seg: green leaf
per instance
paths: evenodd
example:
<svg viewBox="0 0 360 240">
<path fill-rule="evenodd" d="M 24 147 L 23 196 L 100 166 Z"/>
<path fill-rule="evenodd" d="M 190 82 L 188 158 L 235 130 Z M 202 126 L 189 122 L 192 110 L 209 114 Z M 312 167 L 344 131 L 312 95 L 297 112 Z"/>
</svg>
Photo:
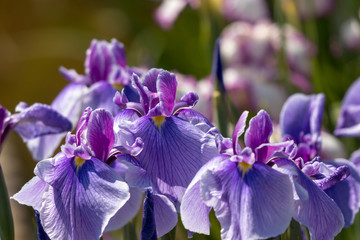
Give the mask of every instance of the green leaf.
<svg viewBox="0 0 360 240">
<path fill-rule="evenodd" d="M 6 186 L 4 178 L 2 171 L 1 164 L 0 166 L 0 239 L 5 240 L 13 240 L 14 238 L 14 231 L 13 222 L 10 205 Z"/>
</svg>

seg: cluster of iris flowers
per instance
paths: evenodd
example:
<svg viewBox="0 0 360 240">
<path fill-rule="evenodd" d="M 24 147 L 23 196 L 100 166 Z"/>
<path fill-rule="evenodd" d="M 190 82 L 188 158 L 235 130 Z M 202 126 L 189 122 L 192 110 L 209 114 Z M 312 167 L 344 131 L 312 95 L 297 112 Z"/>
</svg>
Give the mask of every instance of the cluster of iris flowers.
<svg viewBox="0 0 360 240">
<path fill-rule="evenodd" d="M 115 40 L 108 42 L 94 40 L 87 52 L 84 75 L 62 67 L 60 71 L 70 82 L 60 93 L 51 105 L 19 103 L 14 115 L 1 106 L 0 113 L 1 144 L 11 129 L 15 130 L 26 142 L 35 159 L 40 160 L 34 171 L 35 175 L 22 189 L 11 198 L 34 209 L 37 216 L 39 239 L 100 239 L 104 232 L 119 229 L 129 222 L 143 206 L 143 217 L 141 239 L 156 239 L 168 233 L 178 224 L 178 214 L 190 237 L 195 233 L 210 235 L 209 213 L 212 209 L 221 226 L 221 239 L 264 239 L 278 236 L 284 233 L 293 220 L 300 224 L 303 233 L 308 232 L 311 239 L 333 239 L 343 228 L 351 225 L 360 206 L 360 174 L 357 166 L 360 161 L 360 152 L 355 152 L 350 160 L 340 159 L 324 159 L 322 152 L 322 121 L 325 99 L 323 94 L 312 95 L 296 94 L 288 98 L 281 111 L 279 123 L 275 127 L 267 111 L 261 110 L 248 121 L 249 112 L 244 111 L 235 125 L 231 139 L 224 136 L 203 114 L 192 109 L 200 99 L 196 93 L 189 92 L 177 97 L 177 82 L 175 74 L 162 69 L 147 70 L 127 66 L 124 46 Z M 336 131 L 336 135 L 359 136 L 359 104 L 357 90 L 360 86 L 360 79 L 350 89 L 344 100 Z M 58 153 L 53 153 L 65 136 L 65 142 Z M 273 131 L 274 127 L 280 128 L 280 133 Z M 72 126 L 77 126 L 71 133 Z"/>
</svg>

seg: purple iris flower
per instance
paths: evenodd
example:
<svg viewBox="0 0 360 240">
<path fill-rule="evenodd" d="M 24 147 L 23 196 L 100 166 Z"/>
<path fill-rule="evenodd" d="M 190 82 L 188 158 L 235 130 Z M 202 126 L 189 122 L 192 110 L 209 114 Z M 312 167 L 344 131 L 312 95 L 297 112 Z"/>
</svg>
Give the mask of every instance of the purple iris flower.
<svg viewBox="0 0 360 240">
<path fill-rule="evenodd" d="M 245 124 L 248 112 L 242 114 L 235 128 L 232 139 L 224 139 L 218 142 L 221 154 L 215 157 L 203 166 L 196 175 L 187 189 L 181 205 L 181 218 L 185 228 L 191 231 L 205 234 L 209 234 L 210 225 L 208 216 L 212 207 L 222 227 L 221 232 L 222 239 L 258 239 L 274 237 L 284 232 L 288 226 L 294 213 L 293 194 L 292 185 L 288 176 L 277 171 L 271 167 L 273 157 L 284 156 L 294 143 L 290 141 L 275 143 L 269 143 L 269 139 L 272 133 L 272 123 L 269 116 L 265 111 L 261 110 L 255 117 L 250 120 L 250 125 L 245 134 L 245 148 L 241 149 L 238 143 L 238 139 L 245 130 Z"/>
<path fill-rule="evenodd" d="M 184 95 L 179 101 L 175 102 L 177 83 L 174 74 L 161 69 L 152 69 L 141 78 L 134 74 L 132 78 L 133 84 L 137 89 L 141 98 L 140 102 L 133 102 L 129 101 L 123 92 L 116 95 L 114 100 L 121 108 L 125 109 L 116 116 L 115 121 L 115 131 L 120 140 L 132 144 L 136 138 L 141 138 L 144 144 L 143 149 L 137 158 L 141 167 L 144 168 L 149 175 L 156 189 L 167 197 L 178 206 L 187 187 L 191 180 L 202 165 L 210 159 L 218 154 L 214 134 L 220 134 L 208 120 L 199 113 L 189 108 L 195 105 L 198 99 L 197 95 L 191 92 Z M 127 145 L 123 143 L 117 143 L 117 145 Z"/>
<path fill-rule="evenodd" d="M 337 235 L 345 224 L 346 227 L 352 224 L 355 215 L 359 209 L 359 173 L 355 166 L 350 162 L 343 159 L 325 160 L 321 160 L 319 156 L 321 148 L 321 125 L 324 108 L 324 95 L 322 94 L 307 96 L 303 94 L 293 94 L 286 102 L 283 107 L 280 117 L 280 126 L 284 138 L 289 138 L 294 140 L 297 145 L 297 153 L 293 158 L 295 162 L 285 161 L 276 161 L 276 164 L 282 172 L 287 173 L 292 177 L 297 195 L 295 201 L 297 210 L 294 218 L 301 223 L 308 227 L 311 235 L 315 238 L 326 236 L 331 239 Z M 327 227 L 332 225 L 331 229 Z"/>
<path fill-rule="evenodd" d="M 360 137 L 360 98 L 358 93 L 360 89 L 360 78 L 358 78 L 350 87 L 347 92 L 343 100 L 336 128 L 334 133 L 338 136 L 343 136 Z"/>
<path fill-rule="evenodd" d="M 75 135 L 68 134 L 66 138 L 66 144 L 62 146 L 62 151 L 52 158 L 43 160 L 38 163 L 34 171 L 35 175 L 19 192 L 12 197 L 20 203 L 33 207 L 39 214 L 42 227 L 50 239 L 99 239 L 110 220 L 128 200 L 130 196 L 128 184 L 108 165 L 111 161 L 111 150 L 115 141 L 113 129 L 113 118 L 110 112 L 103 109 L 92 110 L 87 107 L 80 120 Z"/>
<path fill-rule="evenodd" d="M 105 108 L 114 115 L 119 112 L 119 107 L 111 101 L 117 90 L 124 88 L 128 98 L 138 102 L 139 97 L 129 83 L 133 71 L 140 75 L 140 70 L 128 67 L 126 64 L 126 57 L 123 44 L 114 39 L 110 43 L 105 41 L 92 40 L 90 48 L 86 51 L 85 70 L 85 75 L 79 74 L 74 70 L 69 70 L 63 67 L 59 68 L 62 75 L 70 82 L 58 95 L 51 105 L 55 109 L 71 120 L 74 126 L 78 121 L 81 113 L 85 108 L 89 106 L 94 109 L 99 108 Z M 29 142 L 28 146 L 32 153 L 34 159 L 39 160 L 52 156 L 55 150 L 66 135 L 60 134 L 49 137 L 40 138 Z"/>
<path fill-rule="evenodd" d="M 72 124 L 69 120 L 53 109 L 49 106 L 44 104 L 36 103 L 30 106 L 23 102 L 22 102 L 17 105 L 16 109 L 16 113 L 12 114 L 6 109 L 0 105 L 0 147 L 4 141 L 11 130 L 14 129 L 22 138 L 25 142 L 38 137 L 46 135 L 55 134 L 68 131 L 72 128 Z"/>
</svg>

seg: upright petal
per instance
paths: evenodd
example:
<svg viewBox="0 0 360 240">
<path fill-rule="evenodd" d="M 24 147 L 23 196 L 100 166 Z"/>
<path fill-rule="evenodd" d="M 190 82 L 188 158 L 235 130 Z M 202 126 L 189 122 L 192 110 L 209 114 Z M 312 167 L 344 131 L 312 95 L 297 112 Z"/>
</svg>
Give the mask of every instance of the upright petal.
<svg viewBox="0 0 360 240">
<path fill-rule="evenodd" d="M 245 135 L 245 142 L 246 146 L 251 148 L 254 152 L 257 147 L 264 143 L 268 143 L 273 130 L 272 127 L 272 122 L 268 114 L 263 110 L 260 110 L 257 115 L 250 120 L 249 127 L 246 132 Z"/>
<path fill-rule="evenodd" d="M 106 161 L 109 155 L 109 153 L 114 144 L 115 140 L 114 132 L 113 128 L 114 122 L 113 118 L 110 112 L 109 112 L 104 109 L 97 109 L 92 112 L 88 123 L 87 138 L 91 148 L 94 152 L 94 156 L 99 159 Z"/>
<path fill-rule="evenodd" d="M 160 103 L 160 107 L 162 111 L 163 115 L 168 117 L 172 114 L 175 102 L 177 83 L 176 78 L 175 80 L 175 75 L 166 71 L 164 71 L 159 74 L 157 81 L 157 89 Z"/>
<path fill-rule="evenodd" d="M 239 154 L 238 147 L 238 138 L 244 133 L 246 125 L 246 120 L 249 112 L 248 111 L 244 111 L 240 117 L 236 125 L 232 136 L 233 148 L 234 154 Z"/>
</svg>

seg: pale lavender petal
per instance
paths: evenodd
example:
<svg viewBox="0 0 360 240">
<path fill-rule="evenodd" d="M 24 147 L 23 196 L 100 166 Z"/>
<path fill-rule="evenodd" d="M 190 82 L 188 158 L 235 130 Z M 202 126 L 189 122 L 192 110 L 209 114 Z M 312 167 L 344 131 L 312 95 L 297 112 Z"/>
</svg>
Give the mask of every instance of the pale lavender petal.
<svg viewBox="0 0 360 240">
<path fill-rule="evenodd" d="M 63 77 L 71 82 L 76 83 L 86 84 L 90 84 L 90 79 L 86 76 L 79 74 L 74 70 L 72 69 L 67 69 L 64 67 L 60 67 L 59 71 L 63 76 Z"/>
<path fill-rule="evenodd" d="M 183 224 L 186 229 L 190 231 L 210 235 L 210 229 L 209 214 L 211 207 L 205 205 L 204 201 L 202 199 L 200 189 L 200 181 L 203 175 L 208 169 L 212 169 L 217 167 L 219 163 L 220 163 L 229 157 L 225 155 L 219 155 L 208 162 L 198 171 L 186 190 L 181 203 L 180 210 L 180 214 Z"/>
<path fill-rule="evenodd" d="M 87 135 L 87 139 L 93 152 L 95 157 L 104 161 L 106 161 L 109 155 L 109 153 L 114 144 L 115 140 L 114 132 L 113 128 L 114 122 L 113 118 L 110 112 L 109 112 L 104 109 L 97 109 L 92 112 L 88 124 Z"/>
<path fill-rule="evenodd" d="M 165 0 L 157 9 L 154 15 L 154 17 L 156 21 L 162 28 L 166 29 L 170 29 L 180 13 L 185 7 L 187 3 L 187 1 L 181 0 Z"/>
<path fill-rule="evenodd" d="M 192 92 L 188 92 L 183 96 L 181 97 L 180 101 L 179 101 L 175 103 L 173 112 L 175 112 L 183 108 L 191 108 L 195 106 L 199 99 L 198 95 L 197 94 Z"/>
<path fill-rule="evenodd" d="M 35 210 L 39 211 L 41 207 L 42 201 L 42 197 L 44 193 L 47 189 L 49 185 L 37 176 L 35 176 L 30 180 L 22 187 L 20 191 L 10 198 L 15 200 L 21 204 L 33 207 Z"/>
<path fill-rule="evenodd" d="M 191 109 L 183 109 L 179 111 L 174 115 L 190 123 L 205 133 L 210 133 L 214 135 L 221 135 L 220 133 L 207 118 L 200 113 Z"/>
<path fill-rule="evenodd" d="M 284 170 L 285 173 L 291 173 L 290 177 L 298 184 L 308 191 L 308 198 L 306 199 L 295 200 L 295 210 L 294 219 L 303 224 L 309 229 L 311 237 L 315 239 L 332 239 L 340 232 L 344 225 L 344 218 L 341 211 L 335 202 L 295 165 L 292 161 L 285 159 L 275 161 L 279 171 Z M 286 169 L 291 169 L 290 172 Z"/>
<path fill-rule="evenodd" d="M 288 226 L 294 213 L 293 200 L 292 185 L 288 176 L 277 171 L 262 163 L 255 163 L 249 171 L 245 173 L 244 178 L 239 171 L 236 163 L 229 161 L 224 161 L 218 168 L 214 169 L 211 174 L 204 175 L 202 182 L 204 185 L 203 191 L 220 188 L 216 185 L 220 183 L 222 187 L 217 197 L 226 202 L 231 214 L 231 222 L 228 217 L 223 219 L 222 226 L 222 234 L 233 239 L 253 239 L 274 237 L 284 232 Z M 212 185 L 205 188 L 207 184 Z M 223 207 L 219 209 L 225 210 Z"/>
<path fill-rule="evenodd" d="M 121 43 L 115 39 L 113 39 L 111 40 L 110 49 L 112 54 L 115 60 L 115 63 L 122 67 L 126 68 L 126 56 L 125 49 L 123 43 Z"/>
<path fill-rule="evenodd" d="M 122 180 L 120 176 L 107 165 L 98 159 L 87 160 L 77 169 L 72 158 L 67 158 L 59 155 L 52 161 L 47 161 L 43 165 L 41 161 L 35 172 L 41 178 L 50 184 L 50 186 L 43 196 L 43 202 L 39 212 L 41 221 L 45 231 L 51 239 L 99 239 L 110 219 L 126 202 L 130 197 L 128 185 Z"/>
<path fill-rule="evenodd" d="M 107 82 L 105 82 L 101 81 L 92 85 L 89 89 L 88 93 L 84 96 L 84 106 L 89 106 L 93 109 L 102 108 L 104 108 L 109 111 L 115 116 L 120 110 L 119 106 L 114 103 L 113 101 L 114 95 L 115 97 L 116 90 L 112 85 Z"/>
<path fill-rule="evenodd" d="M 253 151 L 262 144 L 264 143 L 268 143 L 273 130 L 272 127 L 272 122 L 268 114 L 263 110 L 260 110 L 257 115 L 250 120 L 249 126 L 245 134 L 245 142 L 246 146 L 251 148 Z"/>
<path fill-rule="evenodd" d="M 360 169 L 360 149 L 356 150 L 358 151 L 355 151 L 351 154 L 350 161 L 357 166 L 358 169 Z"/>
<path fill-rule="evenodd" d="M 126 202 L 124 206 L 120 208 L 116 214 L 110 219 L 108 224 L 105 229 L 105 231 L 111 231 L 122 228 L 124 226 L 131 220 L 136 216 L 140 209 L 143 198 L 143 191 L 138 188 L 130 188 L 130 199 Z"/>
<path fill-rule="evenodd" d="M 166 196 L 159 194 L 152 194 L 154 203 L 154 213 L 155 217 L 156 227 L 157 236 L 160 237 L 172 230 L 176 225 L 177 223 L 178 218 L 177 216 L 177 212 L 174 205 Z"/>
<path fill-rule="evenodd" d="M 234 154 L 239 154 L 238 138 L 243 134 L 245 130 L 247 117 L 249 112 L 248 111 L 244 111 L 241 115 L 234 129 L 233 135 L 232 136 L 233 148 Z"/>
<path fill-rule="evenodd" d="M 14 130 L 22 137 L 24 141 L 45 135 L 50 134 L 55 134 L 71 130 L 72 126 L 71 122 L 65 117 L 48 105 L 36 103 L 21 112 L 13 115 L 13 120 L 16 125 Z"/>
</svg>

